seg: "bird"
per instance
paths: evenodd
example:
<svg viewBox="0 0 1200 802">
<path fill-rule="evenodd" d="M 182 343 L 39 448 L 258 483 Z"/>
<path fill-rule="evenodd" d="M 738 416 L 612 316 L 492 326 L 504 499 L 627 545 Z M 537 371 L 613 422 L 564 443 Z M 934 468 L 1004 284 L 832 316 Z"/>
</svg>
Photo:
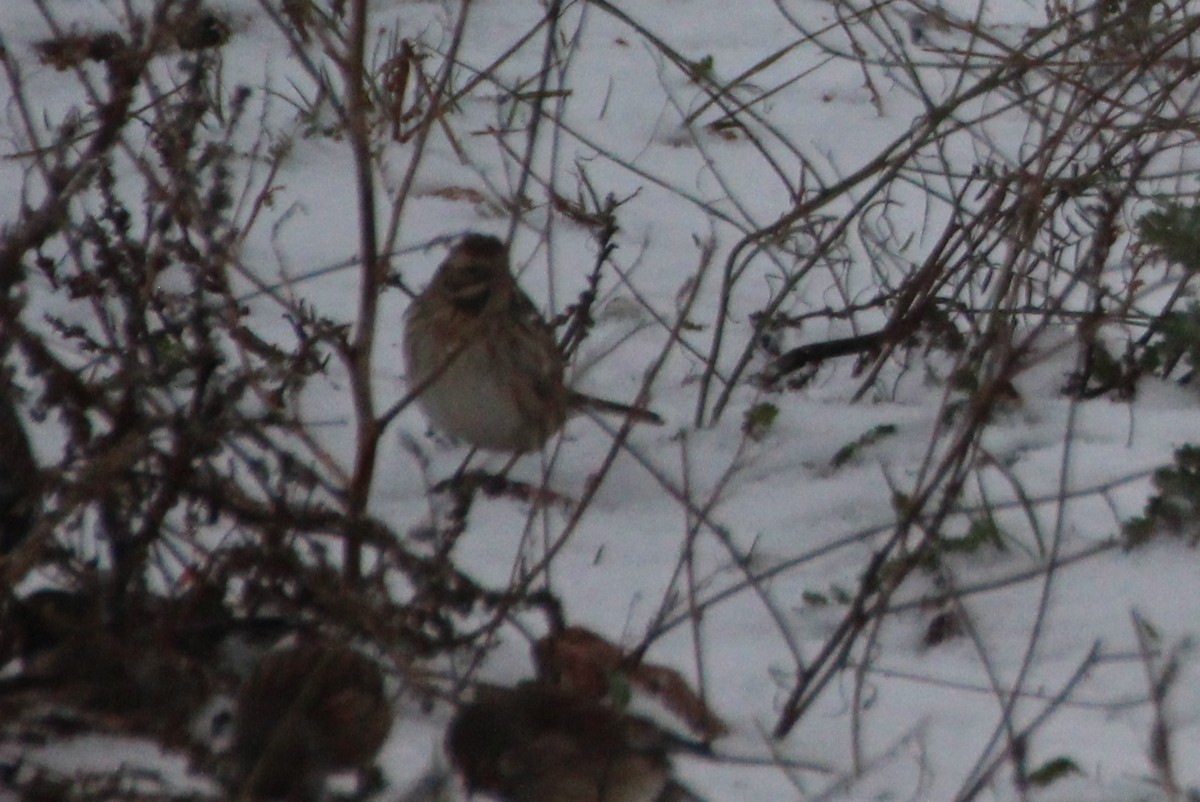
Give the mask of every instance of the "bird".
<svg viewBox="0 0 1200 802">
<path fill-rule="evenodd" d="M 374 660 L 351 647 L 315 640 L 303 640 L 267 653 L 240 690 L 235 707 L 232 754 L 236 764 L 236 798 L 247 800 L 285 799 L 289 802 L 312 802 L 320 798 L 326 774 L 369 767 L 389 734 L 393 720 L 381 668 Z"/>
<path fill-rule="evenodd" d="M 473 700 L 461 706 L 448 727 L 444 745 L 449 758 L 470 793 L 481 792 L 497 796 L 505 802 L 674 802 L 695 797 L 673 779 L 668 751 L 673 743 L 670 735 L 649 720 L 621 712 L 592 698 L 542 683 L 533 682 L 511 687 L 480 685 Z"/>
<path fill-rule="evenodd" d="M 511 273 L 507 246 L 494 236 L 471 232 L 464 235 L 442 263 L 425 290 L 415 297 L 405 316 L 404 345 L 408 379 L 417 400 L 435 429 L 476 447 L 501 452 L 524 453 L 537 450 L 564 425 L 571 412 L 586 408 L 629 416 L 638 421 L 661 424 L 663 419 L 651 411 L 587 395 L 569 387 L 565 379 L 566 359 L 551 328 Z"/>
</svg>

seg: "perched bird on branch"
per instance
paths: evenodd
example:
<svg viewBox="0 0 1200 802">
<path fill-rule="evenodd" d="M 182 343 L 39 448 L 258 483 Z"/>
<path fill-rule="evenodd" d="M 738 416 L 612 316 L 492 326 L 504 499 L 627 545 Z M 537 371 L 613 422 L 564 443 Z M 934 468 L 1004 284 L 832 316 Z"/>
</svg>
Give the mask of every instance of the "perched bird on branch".
<svg viewBox="0 0 1200 802">
<path fill-rule="evenodd" d="M 570 412 L 585 408 L 633 417 L 641 422 L 663 423 L 654 412 L 588 396 L 570 388 L 565 381 L 565 359 L 552 330 L 510 272 L 507 247 L 496 237 L 470 232 L 451 251 L 425 290 L 415 298 L 406 316 L 405 347 L 409 383 L 434 427 L 471 445 L 490 450 L 520 453 L 538 449 L 563 426 Z"/>
</svg>

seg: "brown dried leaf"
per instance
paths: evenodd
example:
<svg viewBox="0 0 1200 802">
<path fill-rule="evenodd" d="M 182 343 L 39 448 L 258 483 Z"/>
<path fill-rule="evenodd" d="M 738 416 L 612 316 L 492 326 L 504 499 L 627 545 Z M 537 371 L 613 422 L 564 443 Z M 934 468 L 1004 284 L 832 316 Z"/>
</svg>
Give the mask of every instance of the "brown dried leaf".
<svg viewBox="0 0 1200 802">
<path fill-rule="evenodd" d="M 728 727 L 674 669 L 650 663 L 631 665 L 624 651 L 598 634 L 582 627 L 571 626 L 537 641 L 534 647 L 534 657 L 540 678 L 583 694 L 598 698 L 606 695 L 613 686 L 613 678 L 618 678 L 656 698 L 670 711 L 680 718 L 692 731 L 708 741 L 728 733 Z"/>
</svg>

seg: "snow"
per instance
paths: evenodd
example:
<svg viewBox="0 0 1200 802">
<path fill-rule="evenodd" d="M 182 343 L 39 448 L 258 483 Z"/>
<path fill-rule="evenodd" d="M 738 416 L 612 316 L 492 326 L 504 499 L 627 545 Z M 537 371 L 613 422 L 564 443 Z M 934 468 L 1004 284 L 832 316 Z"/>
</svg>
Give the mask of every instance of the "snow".
<svg viewBox="0 0 1200 802">
<path fill-rule="evenodd" d="M 1153 712 L 1133 619 L 1135 612 L 1158 630 L 1159 661 L 1198 633 L 1197 551 L 1165 541 L 1135 553 L 1105 548 L 1048 573 L 1047 564 L 1107 543 L 1151 492 L 1149 473 L 1200 435 L 1195 391 L 1147 378 L 1134 401 L 1072 401 L 1060 392 L 1076 362 L 1076 339 L 1060 325 L 1037 331 L 1038 358 L 1016 377 L 1019 400 L 996 415 L 981 439 L 991 461 L 965 484 L 963 507 L 992 509 L 1008 548 L 945 557 L 941 576 L 916 571 L 901 587 L 877 630 L 849 653 L 851 669 L 837 674 L 783 741 L 769 737 L 796 676 L 792 649 L 810 661 L 843 618 L 844 606 L 810 604 L 805 594 L 855 593 L 865 566 L 896 524 L 893 491 L 911 492 L 943 456 L 954 431 L 941 423 L 950 361 L 937 355 L 906 370 L 891 364 L 862 401 L 852 356 L 823 365 L 815 381 L 797 392 L 766 392 L 744 381 L 715 425 L 693 426 L 699 382 L 710 349 L 724 261 L 741 236 L 787 213 L 798 185 L 810 192 L 851 175 L 907 132 L 924 107 L 912 83 L 919 79 L 935 100 L 951 94 L 959 77 L 949 68 L 877 68 L 867 86 L 862 69 L 817 45 L 848 46 L 836 29 L 808 41 L 779 12 L 818 30 L 832 25 L 843 4 L 808 0 L 732 4 L 718 0 L 617 4 L 689 60 L 712 57 L 714 75 L 726 81 L 774 52 L 797 45 L 733 94 L 740 99 L 803 75 L 761 105 L 749 127 L 780 166 L 779 172 L 738 132 L 729 141 L 680 119 L 705 101 L 704 93 L 631 28 L 595 4 L 569 4 L 559 29 L 579 42 L 563 65 L 569 96 L 553 102 L 511 256 L 526 290 L 551 314 L 576 300 L 596 256 L 589 231 L 551 211 L 544 182 L 574 200 L 584 175 L 601 193 L 621 198 L 615 268 L 604 273 L 598 309 L 608 308 L 577 359 L 576 382 L 586 390 L 628 401 L 660 353 L 669 355 L 650 392 L 666 427 L 635 427 L 580 518 L 557 504 L 538 509 L 511 499 L 479 499 L 454 554 L 457 566 L 487 587 L 500 588 L 573 525 L 546 573 L 570 620 L 632 648 L 664 618 L 672 624 L 646 655 L 698 681 L 695 654 L 703 653 L 704 689 L 734 731 L 715 748 L 762 764 L 680 758 L 681 777 L 706 799 L 954 799 L 995 759 L 982 799 L 1020 799 L 1004 749 L 1004 695 L 1017 693 L 1010 718 L 1018 731 L 1049 711 L 1027 742 L 1029 769 L 1067 755 L 1081 772 L 1030 794 L 1040 799 L 1162 799 L 1147 753 Z M 234 23 L 224 54 L 226 79 L 252 86 L 275 136 L 296 138 L 277 178 L 274 201 L 240 248 L 244 268 L 341 323 L 356 320 L 359 275 L 352 268 L 305 277 L 357 254 L 358 227 L 350 146 L 341 138 L 299 136 L 303 123 L 286 100 L 311 85 L 262 9 L 251 0 L 211 3 Z M 462 157 L 436 129 L 400 221 L 394 269 L 410 289 L 422 288 L 445 253 L 443 239 L 470 229 L 504 236 L 509 222 L 500 204 L 516 188 L 516 162 L 498 143 L 520 152 L 530 107 L 511 102 L 510 87 L 533 90 L 544 38 L 535 36 L 451 113 Z M 873 257 L 862 230 L 848 232 L 845 265 L 812 270 L 779 310 L 793 315 L 871 298 L 882 274 L 894 285 L 920 265 L 952 213 L 928 186 L 897 186 L 886 212 L 896 258 Z M 427 482 L 453 474 L 467 450 L 432 438 L 415 404 L 400 414 L 384 439 L 369 511 L 403 535 L 428 524 Z M 580 416 L 541 454 L 520 458 L 510 477 L 582 499 L 614 442 L 607 423 Z M 751 261 L 737 283 L 719 367 L 730 371 L 751 334 L 751 320 L 802 263 L 811 240 L 799 236 L 799 255 L 765 250 Z M 471 4 L 458 86 L 507 52 L 545 13 L 540 3 L 493 0 Z M 9 2 L 0 11 L 6 46 L 26 67 L 41 113 L 54 122 L 79 102 L 74 77 L 38 65 L 30 45 L 48 35 L 32 4 Z M 379 760 L 394 796 L 434 763 L 449 708 L 403 709 Z M 1200 786 L 1200 679 L 1195 652 L 1185 649 L 1165 707 L 1181 787 Z M 90 735 L 29 750 L 26 757 L 60 771 L 137 762 L 164 770 L 187 786 L 186 770 L 147 744 L 98 743 Z M 429 47 L 431 71 L 460 9 L 450 2 L 372 3 L 372 31 L 384 37 L 394 30 Z M 1010 108 L 944 149 L 958 168 L 1016 162 L 1027 149 L 1025 116 Z M 306 390 L 303 403 L 321 441 L 347 469 L 354 455 L 348 382 L 335 363 L 328 379 Z M 409 298 L 395 289 L 385 291 L 372 378 L 381 410 L 404 395 L 399 322 Z M 928 648 L 921 641 L 933 612 L 908 602 L 940 595 L 947 580 L 960 590 L 969 634 Z M 507 626 L 478 678 L 512 683 L 532 674 L 527 641 Z M 1041 3 L 991 1 L 980 12 L 985 27 L 1015 43 L 1027 27 L 1046 24 Z M 414 146 L 380 139 L 381 221 Z M 49 2 L 68 28 L 112 24 L 121 3 Z M 287 342 L 292 332 L 279 303 L 261 295 L 250 300 L 260 332 Z M 785 347 L 851 333 L 846 320 L 815 320 L 785 334 Z M 0 159 L 3 220 L 17 214 L 22 161 Z M 743 412 L 766 400 L 780 413 L 759 442 L 741 432 Z M 701 291 L 679 344 L 668 339 L 682 290 L 701 277 Z M 691 544 L 703 619 L 689 621 L 681 560 Z M 862 448 L 841 468 L 830 465 L 838 451 L 883 423 L 897 432 Z M 28 288 L 35 307 L 49 314 L 77 314 L 45 285 Z M 6 155 L 22 151 L 12 106 L 6 103 L 0 142 Z M 865 184 L 817 213 L 836 221 L 866 192 Z M 47 424 L 36 448 L 51 461 L 62 440 Z M 700 240 L 716 243 L 715 264 L 699 278 Z M 821 764 L 829 771 L 785 770 L 772 757 Z M 400 443 L 413 440 L 431 462 L 426 474 Z M 946 9 L 971 20 L 976 4 L 957 0 Z M 956 514 L 943 531 L 961 537 L 968 519 Z M 444 191 L 465 188 L 480 194 L 481 204 Z M 498 471 L 506 458 L 492 455 L 477 463 Z M 542 622 L 532 613 L 523 625 L 540 634 Z M 749 588 L 745 570 L 768 574 Z M 934 34 L 966 46 L 961 33 Z"/>
</svg>

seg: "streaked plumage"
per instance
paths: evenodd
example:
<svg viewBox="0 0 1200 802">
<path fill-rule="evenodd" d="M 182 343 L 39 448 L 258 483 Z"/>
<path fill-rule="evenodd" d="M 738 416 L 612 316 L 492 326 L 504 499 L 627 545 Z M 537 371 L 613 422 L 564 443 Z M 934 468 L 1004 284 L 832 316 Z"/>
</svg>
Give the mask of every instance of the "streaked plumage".
<svg viewBox="0 0 1200 802">
<path fill-rule="evenodd" d="M 621 713 L 591 698 L 535 682 L 511 688 L 489 686 L 479 687 L 476 699 L 462 707 L 450 725 L 446 738 L 447 753 L 469 789 L 493 794 L 508 802 L 671 802 L 688 796 L 672 778 L 668 754 L 669 736 L 649 720 Z"/>
<path fill-rule="evenodd" d="M 505 245 L 493 237 L 469 233 L 450 253 L 425 291 L 414 300 L 406 319 L 405 343 L 410 386 L 422 389 L 418 401 L 436 428 L 478 447 L 502 451 L 523 452 L 537 449 L 566 422 L 569 396 L 564 381 L 565 364 L 550 329 L 510 273 Z"/>
<path fill-rule="evenodd" d="M 239 692 L 236 710 L 233 753 L 238 763 L 238 799 L 285 799 L 291 802 L 307 802 L 319 798 L 325 776 L 332 772 L 365 768 L 374 758 L 390 731 L 393 716 L 386 696 L 381 668 L 371 659 L 350 647 L 326 643 L 304 642 L 268 653 Z"/>
<path fill-rule="evenodd" d="M 417 400 L 436 429 L 483 449 L 520 453 L 536 450 L 563 426 L 571 410 L 586 406 L 604 412 L 629 415 L 640 421 L 662 423 L 655 413 L 584 395 L 566 386 L 565 361 L 552 330 L 511 274 L 506 246 L 494 237 L 470 232 L 453 248 L 425 290 L 415 298 L 406 315 L 404 340 L 409 386 L 419 393 Z"/>
</svg>

